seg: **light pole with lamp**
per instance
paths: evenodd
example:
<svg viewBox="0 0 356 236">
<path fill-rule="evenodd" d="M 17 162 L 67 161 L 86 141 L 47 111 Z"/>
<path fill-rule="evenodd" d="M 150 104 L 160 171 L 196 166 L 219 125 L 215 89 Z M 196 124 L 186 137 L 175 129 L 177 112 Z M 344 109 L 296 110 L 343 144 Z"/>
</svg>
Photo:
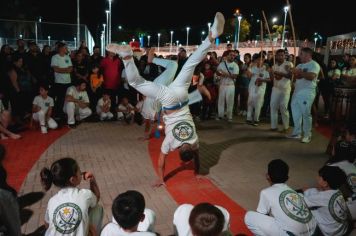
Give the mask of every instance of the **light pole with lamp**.
<svg viewBox="0 0 356 236">
<path fill-rule="evenodd" d="M 171 36 L 170 41 L 170 52 L 171 54 L 172 50 L 173 44 L 172 46 L 173 41 L 173 37 L 174 31 L 170 31 Z"/>
<path fill-rule="evenodd" d="M 104 22 L 103 26 L 103 30 L 104 34 L 103 37 L 104 49 L 106 45 L 106 39 L 107 41 L 106 36 L 106 25 Z"/>
<path fill-rule="evenodd" d="M 150 40 L 151 36 L 149 35 L 147 36 L 148 40 L 148 45 L 146 46 L 150 46 Z"/>
<path fill-rule="evenodd" d="M 79 43 L 77 43 L 79 46 L 80 42 L 80 0 L 77 0 L 77 42 Z"/>
<path fill-rule="evenodd" d="M 50 47 L 51 36 L 48 36 L 48 44 Z M 22 38 L 22 37 L 21 36 L 21 38 Z"/>
<path fill-rule="evenodd" d="M 109 4 L 109 15 L 108 26 L 108 30 L 107 28 L 108 32 L 108 37 L 107 39 L 108 43 L 111 43 L 111 25 L 112 27 L 111 23 L 111 19 L 112 11 L 111 6 L 112 0 L 108 0 Z"/>
<path fill-rule="evenodd" d="M 188 47 L 189 39 L 189 33 L 190 27 L 186 27 L 187 34 L 186 43 L 186 47 Z"/>
<path fill-rule="evenodd" d="M 76 49 L 77 48 L 77 44 L 76 37 L 74 37 L 74 48 Z"/>
<path fill-rule="evenodd" d="M 315 46 L 314 47 L 314 51 L 316 51 L 317 44 L 316 46 L 318 38 L 315 36 L 314 39 Z"/>
<path fill-rule="evenodd" d="M 106 25 L 107 27 L 105 33 L 106 31 L 105 39 L 106 37 L 106 41 L 105 43 L 106 45 L 109 44 L 109 15 L 110 11 L 108 10 L 105 11 L 106 15 Z"/>
<path fill-rule="evenodd" d="M 160 52 L 160 38 L 161 34 L 159 33 L 157 34 L 158 38 L 158 52 Z"/>
<path fill-rule="evenodd" d="M 201 41 L 203 42 L 205 34 L 205 31 L 202 31 L 201 34 L 202 38 L 201 36 Z"/>
<path fill-rule="evenodd" d="M 285 33 L 286 25 L 287 15 L 289 8 L 289 6 L 285 6 L 284 9 L 284 14 L 285 12 L 284 16 L 284 20 L 283 29 L 282 38 L 281 47 L 283 50 L 284 45 Z"/>
<path fill-rule="evenodd" d="M 234 45 L 234 49 L 237 49 L 237 43 L 238 27 L 238 17 L 240 16 L 239 9 L 237 9 L 234 14 L 235 18 L 236 16 L 235 25 L 235 30 Z"/>
<path fill-rule="evenodd" d="M 238 21 L 238 29 L 237 38 L 237 42 L 236 47 L 237 45 L 236 49 L 240 48 L 239 47 L 239 44 L 240 32 L 242 16 L 240 15 L 237 17 Z"/>
</svg>

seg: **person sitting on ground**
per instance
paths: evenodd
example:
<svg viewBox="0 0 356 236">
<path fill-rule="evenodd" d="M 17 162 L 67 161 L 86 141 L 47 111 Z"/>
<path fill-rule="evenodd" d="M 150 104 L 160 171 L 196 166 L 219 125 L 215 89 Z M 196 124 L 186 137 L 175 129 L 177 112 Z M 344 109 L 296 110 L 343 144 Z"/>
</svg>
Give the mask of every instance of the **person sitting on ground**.
<svg viewBox="0 0 356 236">
<path fill-rule="evenodd" d="M 118 119 L 122 119 L 126 121 L 128 124 L 132 124 L 134 120 L 135 111 L 135 107 L 129 103 L 128 98 L 124 97 L 123 97 L 120 104 L 119 105 L 117 111 L 118 112 L 117 115 Z"/>
<path fill-rule="evenodd" d="M 346 132 L 345 139 L 346 141 L 351 143 L 352 147 L 352 152 L 353 150 L 355 161 L 356 157 L 356 123 L 352 123 L 346 128 Z"/>
<path fill-rule="evenodd" d="M 103 229 L 100 235 L 103 236 L 129 236 L 127 235 L 138 236 L 140 235 L 145 236 L 153 236 L 157 234 L 154 233 L 155 214 L 152 210 L 145 208 L 145 200 L 143 195 L 139 192 L 132 190 L 130 190 L 120 194 L 114 199 L 112 207 L 112 213 L 113 215 L 112 222 L 108 223 Z"/>
<path fill-rule="evenodd" d="M 99 115 L 101 121 L 107 120 L 111 120 L 113 118 L 113 114 L 110 111 L 111 106 L 111 102 L 110 95 L 108 91 L 104 90 L 102 97 L 99 100 L 96 107 L 97 114 Z"/>
<path fill-rule="evenodd" d="M 347 179 L 346 175 L 339 167 L 333 166 L 324 166 L 319 170 L 318 183 L 318 188 L 310 188 L 303 191 L 304 198 L 307 205 L 312 212 L 323 235 L 328 236 L 338 236 L 345 235 L 349 228 L 349 212 L 343 194 L 339 189 L 343 186 L 347 185 L 346 180 Z"/>
<path fill-rule="evenodd" d="M 89 99 L 88 95 L 86 91 L 86 83 L 84 80 L 80 79 L 75 81 L 74 85 L 68 88 L 66 94 L 65 102 L 64 107 L 64 112 L 67 114 L 68 118 L 67 122 L 69 127 L 71 128 L 75 128 L 76 126 L 76 120 L 80 121 L 90 116 L 92 113 L 91 109 L 89 107 Z"/>
<path fill-rule="evenodd" d="M 302 196 L 292 189 L 286 184 L 288 178 L 289 167 L 282 159 L 274 159 L 268 165 L 268 170 L 266 177 L 271 186 L 261 191 L 259 203 L 256 211 L 248 211 L 245 216 L 245 223 L 251 232 L 256 235 L 312 235 L 316 228 L 316 222 L 311 212 L 308 208 Z"/>
<path fill-rule="evenodd" d="M 224 208 L 220 206 L 215 206 L 209 203 L 201 203 L 195 206 L 188 204 L 183 204 L 178 207 L 174 213 L 173 222 L 174 227 L 175 235 L 183 236 L 204 235 L 220 235 L 219 232 L 228 232 L 230 225 L 230 215 L 228 211 Z M 208 223 L 210 225 L 203 225 L 204 222 Z"/>
<path fill-rule="evenodd" d="M 58 126 L 55 120 L 51 117 L 54 105 L 54 102 L 52 98 L 48 96 L 48 92 L 49 88 L 48 85 L 42 84 L 44 85 L 40 85 L 39 91 L 40 95 L 39 95 L 34 98 L 33 105 L 33 114 L 32 116 L 34 120 L 39 122 L 41 127 L 41 132 L 44 134 L 48 133 L 47 132 L 47 127 L 51 129 L 56 129 Z"/>
<path fill-rule="evenodd" d="M 96 235 L 100 232 L 103 216 L 103 209 L 98 203 L 100 196 L 100 191 L 94 176 L 91 172 L 81 172 L 79 165 L 73 158 L 63 158 L 54 162 L 49 169 L 45 167 L 40 171 L 41 183 L 46 191 L 51 188 L 52 182 L 59 190 L 48 202 L 45 218 L 46 226 L 47 227 L 46 236 L 59 235 L 84 236 L 91 235 L 89 236 Z M 82 180 L 82 178 L 90 182 L 90 189 L 82 189 L 78 188 Z"/>
<path fill-rule="evenodd" d="M 11 113 L 7 110 L 3 110 L 0 114 L 0 139 L 8 139 L 8 137 L 13 139 L 17 139 L 21 138 L 21 135 L 13 133 L 8 128 L 11 122 Z"/>
</svg>

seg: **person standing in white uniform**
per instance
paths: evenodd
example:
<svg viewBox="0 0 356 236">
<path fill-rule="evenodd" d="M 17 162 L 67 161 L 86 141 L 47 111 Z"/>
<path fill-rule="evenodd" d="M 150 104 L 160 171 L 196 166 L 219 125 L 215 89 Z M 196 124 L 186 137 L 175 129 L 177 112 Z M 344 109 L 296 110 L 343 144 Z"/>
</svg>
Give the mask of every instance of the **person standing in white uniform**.
<svg viewBox="0 0 356 236">
<path fill-rule="evenodd" d="M 33 114 L 32 116 L 34 121 L 39 121 L 41 128 L 41 132 L 44 134 L 48 133 L 47 132 L 47 127 L 51 129 L 56 129 L 58 126 L 55 120 L 51 117 L 54 105 L 54 102 L 52 98 L 48 96 L 48 89 L 49 89 L 48 85 L 40 85 L 40 86 L 39 90 L 40 94 L 34 98 L 32 112 L 33 110 Z"/>
<path fill-rule="evenodd" d="M 217 69 L 216 75 L 217 75 L 219 79 L 219 86 L 218 109 L 218 119 L 223 119 L 225 111 L 225 105 L 226 109 L 227 117 L 228 121 L 231 122 L 232 120 L 233 109 L 235 92 L 235 82 L 239 73 L 239 69 L 238 65 L 234 62 L 235 55 L 234 51 L 231 50 L 226 52 L 226 60 L 222 61 L 219 65 Z"/>
<path fill-rule="evenodd" d="M 164 114 L 165 132 L 166 135 L 161 147 L 161 152 L 159 156 L 158 165 L 159 178 L 154 185 L 159 186 L 164 185 L 165 158 L 169 152 L 178 149 L 181 158 L 185 163 L 194 159 L 197 174 L 199 164 L 196 162 L 199 158 L 198 151 L 198 138 L 193 120 L 188 107 L 188 91 L 193 75 L 195 68 L 206 56 L 210 48 L 217 37 L 222 34 L 225 21 L 224 16 L 218 12 L 216 14 L 214 23 L 208 36 L 195 52 L 191 55 L 174 81 L 168 86 L 161 85 L 146 80 L 140 76 L 134 62 L 132 57 L 133 53 L 130 47 L 111 44 L 107 46 L 107 51 L 112 51 L 119 54 L 123 59 L 125 66 L 126 73 L 129 84 L 145 96 L 157 99 L 162 105 Z"/>
<path fill-rule="evenodd" d="M 302 64 L 299 64 L 293 71 L 294 75 L 296 79 L 295 85 L 295 89 L 293 95 L 291 104 L 294 127 L 293 131 L 291 135 L 287 135 L 287 138 L 297 139 L 301 139 L 301 143 L 308 143 L 311 141 L 312 119 L 311 110 L 316 94 L 317 79 L 320 71 L 320 67 L 318 63 L 313 60 L 312 59 L 313 50 L 309 48 L 302 48 L 301 50 L 300 59 Z M 303 139 L 302 136 L 302 128 L 303 130 Z"/>
<path fill-rule="evenodd" d="M 271 186 L 261 191 L 259 203 L 256 211 L 248 211 L 245 216 L 245 223 L 254 235 L 265 236 L 279 235 L 283 236 L 292 235 L 308 236 L 313 235 L 316 228 L 316 222 L 311 212 L 308 208 L 302 196 L 292 189 L 285 183 L 288 179 L 289 166 L 285 162 L 279 159 L 274 159 L 268 165 L 267 179 Z"/>
<path fill-rule="evenodd" d="M 270 106 L 271 118 L 271 131 L 277 131 L 278 123 L 278 111 L 280 111 L 282 119 L 283 125 L 283 129 L 282 131 L 286 132 L 289 128 L 289 116 L 288 105 L 290 97 L 291 87 L 291 69 L 294 65 L 290 62 L 285 60 L 285 50 L 279 49 L 276 53 L 276 63 L 272 67 L 272 74 L 271 72 L 273 82 L 273 86 L 272 90 Z"/>
</svg>

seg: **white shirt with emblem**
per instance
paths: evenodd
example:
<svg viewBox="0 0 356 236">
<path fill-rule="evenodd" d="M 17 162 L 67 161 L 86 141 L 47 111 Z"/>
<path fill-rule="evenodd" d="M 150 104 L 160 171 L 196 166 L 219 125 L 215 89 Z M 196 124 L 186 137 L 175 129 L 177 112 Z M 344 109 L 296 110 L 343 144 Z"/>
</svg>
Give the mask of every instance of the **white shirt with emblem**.
<svg viewBox="0 0 356 236">
<path fill-rule="evenodd" d="M 51 61 L 51 67 L 55 67 L 54 66 L 61 68 L 67 68 L 72 66 L 71 58 L 67 55 L 61 56 L 59 54 L 55 54 L 57 55 L 52 56 Z M 70 73 L 59 73 L 55 72 L 54 74 L 55 78 L 55 83 L 62 84 L 70 84 L 71 82 L 71 78 Z"/>
<path fill-rule="evenodd" d="M 177 235 L 182 236 L 193 236 L 189 223 L 189 217 L 191 212 L 194 207 L 193 205 L 189 204 L 181 204 L 176 210 L 174 214 L 173 220 L 173 224 L 177 233 Z M 230 215 L 228 211 L 224 208 L 220 206 L 216 205 L 215 206 L 223 213 L 225 221 L 224 223 L 223 232 L 228 231 L 230 226 Z"/>
<path fill-rule="evenodd" d="M 59 190 L 48 202 L 45 218 L 45 220 L 49 225 L 49 226 L 44 236 L 57 236 L 61 235 L 76 236 L 85 236 L 88 234 L 89 226 L 89 217 L 88 213 L 89 209 L 95 207 L 97 203 L 97 198 L 91 190 L 87 189 L 81 189 L 73 187 L 69 187 Z"/>
<path fill-rule="evenodd" d="M 86 91 L 78 91 L 75 86 L 72 86 L 68 88 L 66 92 L 66 95 L 70 95 L 71 96 L 75 99 L 79 100 L 86 103 L 89 103 L 89 99 L 88 95 Z M 64 109 L 66 106 L 67 102 L 65 102 Z"/>
<path fill-rule="evenodd" d="M 276 78 L 273 82 L 273 87 L 283 92 L 288 92 L 288 94 L 291 90 L 291 79 L 289 78 L 283 77 L 279 80 L 276 80 Z M 274 64 L 272 68 L 273 68 L 273 71 L 279 72 L 285 74 L 289 73 L 289 69 L 287 68 L 293 68 L 293 64 L 292 63 L 288 61 L 284 61 L 281 65 L 278 65 L 278 63 Z"/>
<path fill-rule="evenodd" d="M 239 73 L 239 69 L 238 65 L 234 62 L 231 62 L 231 63 L 223 61 L 223 62 L 220 63 L 217 69 L 225 72 L 229 74 L 236 75 L 240 74 Z M 229 86 L 234 85 L 234 80 L 228 77 L 223 77 L 220 81 L 220 86 Z M 225 65 L 226 63 L 226 67 Z"/>
<path fill-rule="evenodd" d="M 295 88 L 293 96 L 312 96 L 310 95 L 315 96 L 316 92 L 317 80 L 317 78 L 320 72 L 320 67 L 318 63 L 313 60 L 312 59 L 309 63 L 300 64 L 296 67 L 298 68 L 304 72 L 312 73 L 316 74 L 316 77 L 312 80 L 311 81 L 304 78 L 298 79 L 296 79 L 295 86 Z"/>
<path fill-rule="evenodd" d="M 54 102 L 52 98 L 48 96 L 47 97 L 45 100 L 41 95 L 39 95 L 34 98 L 33 105 L 35 105 L 41 108 L 41 109 L 44 113 L 48 113 L 47 112 L 49 108 L 54 106 Z"/>
<path fill-rule="evenodd" d="M 162 144 L 161 148 L 161 152 L 165 154 L 169 154 L 169 151 L 173 151 L 179 147 L 186 143 L 193 145 L 193 149 L 198 149 L 198 137 L 196 133 L 196 129 L 188 106 L 186 105 L 178 111 L 167 115 L 166 113 L 163 118 L 165 125 L 165 138 Z"/>
<path fill-rule="evenodd" d="M 268 188 L 264 189 L 260 192 L 260 198 L 259 203 L 257 208 L 257 212 L 274 217 L 279 227 L 284 230 L 291 232 L 296 235 L 311 235 L 315 230 L 316 226 L 316 222 L 311 212 L 308 208 L 302 196 L 301 196 L 287 185 L 283 183 L 278 184 L 274 184 Z"/>
<path fill-rule="evenodd" d="M 256 85 L 256 81 L 258 78 L 263 79 L 269 79 L 270 77 L 268 71 L 264 68 L 266 67 L 260 67 L 254 66 L 248 69 L 252 73 L 252 76 L 249 85 L 249 95 L 250 93 L 253 97 L 258 95 L 260 96 L 264 96 L 266 88 L 266 83 L 264 82 L 259 86 Z"/>
<path fill-rule="evenodd" d="M 108 106 L 110 109 L 111 105 L 111 99 L 109 99 L 105 101 L 104 100 L 103 98 L 100 98 L 97 103 L 96 109 L 97 113 L 97 114 L 101 114 L 102 110 L 101 112 L 103 106 Z"/>
<path fill-rule="evenodd" d="M 138 232 L 140 231 L 132 232 L 128 232 L 126 231 L 117 224 L 118 223 L 110 222 L 112 223 L 108 223 L 103 229 L 100 235 L 101 236 L 156 236 L 156 234 L 151 232 Z"/>
<path fill-rule="evenodd" d="M 347 220 L 348 210 L 344 199 L 340 191 L 336 190 L 332 190 L 320 191 L 315 188 L 312 188 L 304 191 L 304 197 L 305 201 L 309 208 L 312 208 L 312 212 L 315 218 L 320 229 L 325 236 L 339 236 L 344 235 L 348 228 L 348 224 Z"/>
</svg>

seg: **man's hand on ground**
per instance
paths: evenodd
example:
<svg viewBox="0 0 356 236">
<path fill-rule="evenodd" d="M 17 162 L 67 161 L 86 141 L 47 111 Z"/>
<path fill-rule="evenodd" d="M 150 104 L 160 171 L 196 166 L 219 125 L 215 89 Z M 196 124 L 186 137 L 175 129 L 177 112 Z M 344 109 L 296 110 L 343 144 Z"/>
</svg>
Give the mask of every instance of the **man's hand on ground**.
<svg viewBox="0 0 356 236">
<path fill-rule="evenodd" d="M 159 179 L 157 180 L 156 180 L 152 186 L 153 187 L 157 188 L 162 186 L 166 186 L 165 182 L 164 181 L 164 180 Z"/>
</svg>

